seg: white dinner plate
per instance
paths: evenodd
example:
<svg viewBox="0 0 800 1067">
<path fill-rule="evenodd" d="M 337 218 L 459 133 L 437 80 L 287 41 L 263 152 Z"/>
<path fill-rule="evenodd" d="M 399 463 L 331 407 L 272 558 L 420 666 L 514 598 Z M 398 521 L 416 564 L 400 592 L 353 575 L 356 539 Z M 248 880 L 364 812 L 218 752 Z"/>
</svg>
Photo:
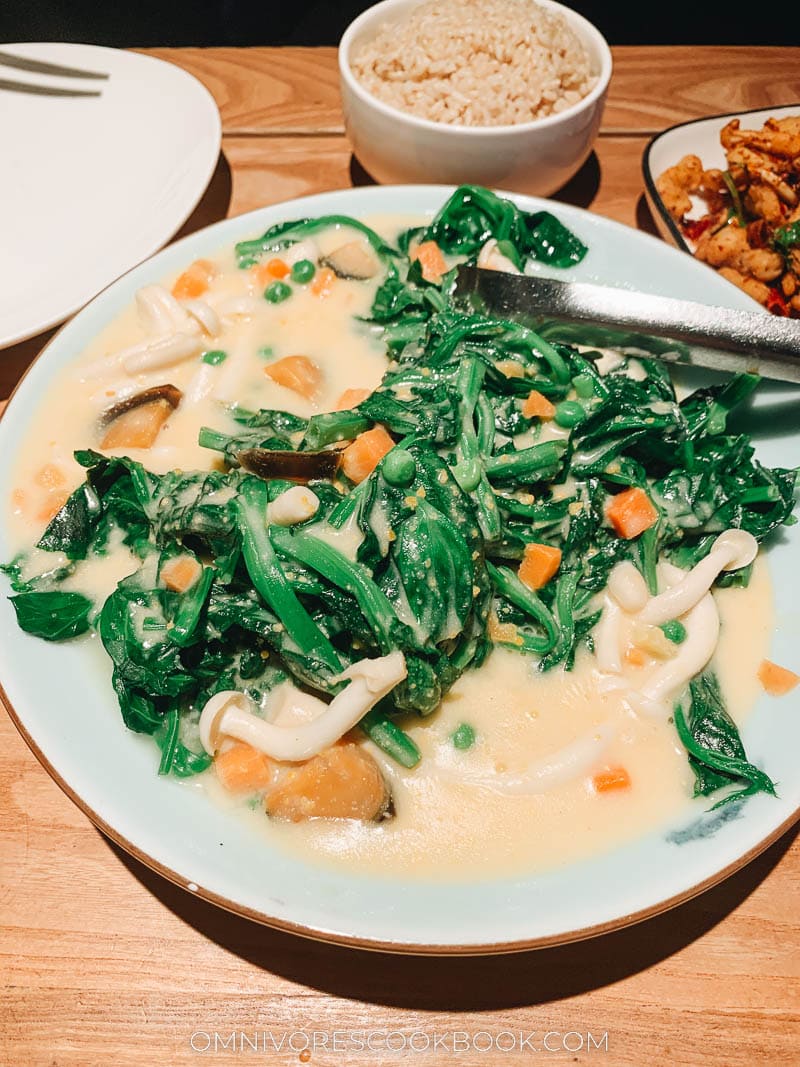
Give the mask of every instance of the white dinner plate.
<svg viewBox="0 0 800 1067">
<path fill-rule="evenodd" d="M 662 237 L 682 250 L 692 254 L 693 243 L 683 234 L 663 203 L 656 187 L 656 181 L 663 172 L 680 161 L 688 153 L 699 157 L 705 169 L 726 169 L 725 152 L 720 142 L 720 133 L 724 126 L 734 118 L 738 118 L 743 129 L 760 129 L 768 118 L 783 118 L 800 115 L 800 103 L 796 104 L 715 115 L 675 125 L 654 136 L 643 151 L 642 164 L 646 198 L 656 225 Z M 698 207 L 697 217 L 705 212 Z"/>
<path fill-rule="evenodd" d="M 0 80 L 63 90 L 100 92 L 98 96 L 50 96 L 0 89 L 0 350 L 63 321 L 117 277 L 165 244 L 187 219 L 208 185 L 219 155 L 222 125 L 214 99 L 201 83 L 177 66 L 146 55 L 104 47 L 56 43 L 2 44 L 3 53 L 106 75 L 105 80 L 47 75 L 0 64 Z"/>
<path fill-rule="evenodd" d="M 684 901 L 744 865 L 789 827 L 800 814 L 800 690 L 780 699 L 762 697 L 741 730 L 749 758 L 778 782 L 778 796 L 755 795 L 743 805 L 708 813 L 709 801 L 698 800 L 646 834 L 598 856 L 538 873 L 455 881 L 370 876 L 306 861 L 268 843 L 251 825 L 212 803 L 202 791 L 157 774 L 158 752 L 150 740 L 125 731 L 110 683 L 110 667 L 92 640 L 52 645 L 19 631 L 3 583 L 0 599 L 0 681 L 15 722 L 46 768 L 89 817 L 128 852 L 190 892 L 247 917 L 305 935 L 353 945 L 421 953 L 502 952 L 575 940 L 634 922 Z M 259 234 L 278 221 L 335 213 L 362 216 L 391 212 L 434 215 L 452 190 L 436 186 L 382 186 L 328 193 L 274 206 L 216 224 L 170 246 L 106 289 L 60 331 L 25 376 L 0 422 L 0 455 L 13 456 L 50 381 L 133 300 L 136 289 L 171 275 L 195 259 Z M 655 238 L 576 208 L 521 196 L 510 197 L 526 210 L 550 209 L 588 245 L 588 255 L 568 276 L 736 307 L 749 307 L 748 299 L 707 268 Z M 769 547 L 768 558 L 775 580 L 776 626 L 769 655 L 777 662 L 797 669 L 800 628 L 800 525 L 786 529 Z M 765 464 L 787 466 L 800 464 L 800 437 L 788 431 L 787 411 L 800 394 L 789 387 L 769 386 L 759 395 L 754 441 Z M 0 500 L 6 503 L 13 487 L 11 463 L 0 470 Z M 9 534 L 0 521 L 0 560 L 10 554 Z"/>
</svg>

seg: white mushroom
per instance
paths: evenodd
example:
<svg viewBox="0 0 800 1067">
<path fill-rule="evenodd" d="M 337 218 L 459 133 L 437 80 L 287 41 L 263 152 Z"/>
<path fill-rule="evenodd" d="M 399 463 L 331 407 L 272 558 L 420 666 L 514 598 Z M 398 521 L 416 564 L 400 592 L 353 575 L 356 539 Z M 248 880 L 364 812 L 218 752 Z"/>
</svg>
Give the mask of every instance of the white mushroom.
<svg viewBox="0 0 800 1067">
<path fill-rule="evenodd" d="M 225 319 L 248 319 L 258 314 L 265 306 L 264 300 L 250 295 L 228 297 L 214 303 L 214 309 L 218 315 Z"/>
<path fill-rule="evenodd" d="M 691 679 L 706 667 L 716 649 L 720 626 L 718 611 L 710 589 L 720 571 L 737 569 L 753 563 L 758 550 L 756 539 L 744 531 L 730 528 L 716 539 L 709 554 L 688 572 L 666 562 L 659 563 L 658 573 L 665 590 L 654 597 L 649 596 L 643 578 L 630 561 L 617 564 L 610 574 L 603 601 L 603 611 L 595 632 L 595 653 L 599 670 L 597 684 L 600 691 L 624 690 L 626 702 L 634 711 L 655 717 L 668 717 L 674 701 Z M 647 647 L 658 658 L 668 660 L 655 669 L 637 689 L 630 688 L 622 673 L 622 645 L 627 616 L 627 629 L 637 647 Z M 664 637 L 658 649 L 653 648 L 655 638 L 662 636 L 656 628 L 679 617 L 686 628 L 686 636 L 680 646 L 671 646 Z"/>
<path fill-rule="evenodd" d="M 313 516 L 319 510 L 320 502 L 316 494 L 306 486 L 300 485 L 295 485 L 282 493 L 267 506 L 267 522 L 282 526 L 291 526 L 305 521 Z"/>
<path fill-rule="evenodd" d="M 318 245 L 312 240 L 307 238 L 291 245 L 281 253 L 283 259 L 290 267 L 303 260 L 307 260 L 316 264 L 320 255 L 320 251 Z"/>
<path fill-rule="evenodd" d="M 608 673 L 618 674 L 622 671 L 621 648 L 621 628 L 623 620 L 623 615 L 617 602 L 611 597 L 607 595 L 603 597 L 603 604 L 601 617 L 594 631 L 595 654 L 599 669 L 603 672 Z"/>
<path fill-rule="evenodd" d="M 675 657 L 658 668 L 638 691 L 631 691 L 627 698 L 629 703 L 636 711 L 652 717 L 666 718 L 672 713 L 673 701 L 693 678 L 706 667 L 715 650 L 719 635 L 719 616 L 712 594 L 708 591 L 683 619 L 686 630 L 686 638 Z"/>
<path fill-rule="evenodd" d="M 321 711 L 317 706 L 319 698 L 309 697 L 315 704 L 313 710 L 321 712 L 310 721 L 301 721 L 291 725 L 280 725 L 268 722 L 254 714 L 248 697 L 239 691 L 226 691 L 215 694 L 204 707 L 199 723 L 200 739 L 206 751 L 214 756 L 224 735 L 246 742 L 276 760 L 297 762 L 309 759 L 333 744 L 357 723 L 380 700 L 407 676 L 404 654 L 395 651 L 386 656 L 358 661 L 333 681 L 349 679 L 350 683 Z M 297 690 L 296 702 L 306 703 L 306 695 Z"/>
<path fill-rule="evenodd" d="M 616 727 L 609 723 L 605 723 L 546 757 L 531 763 L 525 770 L 518 772 L 502 772 L 472 773 L 461 764 L 456 772 L 448 767 L 437 766 L 435 773 L 454 777 L 460 782 L 498 793 L 512 795 L 533 795 L 540 794 L 567 783 L 589 772 L 607 748 L 617 732 Z M 419 778 L 421 772 L 415 772 Z"/>
<path fill-rule="evenodd" d="M 648 602 L 650 595 L 644 578 L 632 562 L 624 561 L 617 564 L 611 571 L 607 585 L 607 590 L 610 595 L 623 610 L 630 613 L 640 612 Z"/>
<path fill-rule="evenodd" d="M 650 598 L 646 583 L 637 568 L 628 560 L 615 565 L 610 574 L 603 601 L 601 618 L 594 631 L 595 653 L 599 669 L 605 673 L 619 674 L 622 670 L 622 650 L 623 628 L 627 614 L 633 614 L 642 610 Z"/>
<path fill-rule="evenodd" d="M 185 389 L 185 396 L 187 405 L 196 405 L 210 393 L 217 375 L 217 367 L 205 362 L 201 362 Z"/>
<path fill-rule="evenodd" d="M 195 356 L 203 349 L 203 342 L 200 335 L 179 332 L 166 337 L 133 346 L 117 354 L 116 358 L 130 375 L 169 367 Z"/>
<path fill-rule="evenodd" d="M 758 543 L 752 535 L 743 530 L 729 529 L 716 539 L 709 554 L 694 567 L 677 584 L 650 600 L 640 613 L 641 621 L 655 625 L 659 625 L 682 616 L 699 602 L 708 591 L 719 574 L 724 570 L 738 569 L 752 563 L 758 553 Z"/>
<path fill-rule="evenodd" d="M 138 318 L 142 326 L 151 336 L 160 337 L 180 331 L 186 331 L 189 327 L 189 319 L 187 313 L 173 295 L 162 285 L 148 285 L 138 290 L 135 297 Z"/>
<path fill-rule="evenodd" d="M 221 331 L 222 327 L 218 315 L 208 302 L 198 299 L 187 299 L 181 303 L 187 313 L 196 321 L 209 336 L 216 337 Z"/>
<path fill-rule="evenodd" d="M 494 238 L 490 238 L 482 247 L 477 260 L 477 266 L 482 269 L 493 270 L 513 274 L 520 274 L 519 270 L 511 260 L 498 250 L 498 243 Z"/>
</svg>

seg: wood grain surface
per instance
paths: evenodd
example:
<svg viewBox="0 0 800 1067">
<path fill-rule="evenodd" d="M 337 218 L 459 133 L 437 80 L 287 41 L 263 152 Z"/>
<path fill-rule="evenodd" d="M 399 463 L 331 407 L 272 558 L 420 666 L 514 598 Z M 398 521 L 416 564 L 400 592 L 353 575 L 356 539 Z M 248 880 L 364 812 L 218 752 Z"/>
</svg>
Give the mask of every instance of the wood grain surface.
<svg viewBox="0 0 800 1067">
<path fill-rule="evenodd" d="M 326 946 L 256 926 L 191 897 L 125 854 L 98 832 L 41 768 L 6 715 L 0 719 L 0 1067 L 111 1067 L 219 1063 L 304 1064 L 303 1035 L 318 1034 L 311 1064 L 453 1063 L 472 1065 L 531 1062 L 603 1063 L 634 1067 L 660 1062 L 697 1067 L 799 1063 L 800 980 L 797 903 L 800 890 L 800 847 L 794 830 L 722 885 L 663 916 L 590 942 L 511 957 L 439 960 L 392 957 Z M 223 153 L 207 193 L 181 233 L 286 197 L 367 182 L 343 134 L 334 49 L 157 49 L 152 53 L 186 68 L 208 86 L 220 106 L 224 129 Z M 578 176 L 556 196 L 649 232 L 654 230 L 642 198 L 640 158 L 648 137 L 669 125 L 704 114 L 800 102 L 800 49 L 626 47 L 614 49 L 615 71 L 597 150 Z M 0 353 L 0 396 L 7 396 L 48 336 L 42 336 Z M 459 1033 L 490 1040 L 506 1032 L 514 1051 L 487 1051 L 455 1051 Z M 393 1033 L 406 1052 L 380 1051 L 382 1036 Z M 374 1052 L 356 1048 L 365 1033 L 373 1034 Z"/>
</svg>

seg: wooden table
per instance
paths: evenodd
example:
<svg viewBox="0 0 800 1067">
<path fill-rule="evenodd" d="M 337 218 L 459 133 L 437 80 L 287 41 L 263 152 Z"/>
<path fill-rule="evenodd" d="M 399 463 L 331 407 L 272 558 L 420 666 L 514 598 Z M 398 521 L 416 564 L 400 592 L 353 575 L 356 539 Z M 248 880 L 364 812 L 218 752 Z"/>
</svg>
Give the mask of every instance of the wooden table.
<svg viewBox="0 0 800 1067">
<path fill-rule="evenodd" d="M 299 1031 L 328 1033 L 330 1052 L 316 1051 L 311 1064 L 372 1064 L 399 1061 L 395 1054 L 351 1050 L 334 1052 L 334 1031 L 421 1033 L 418 1067 L 452 1061 L 465 1065 L 538 1061 L 640 1065 L 660 1062 L 703 1067 L 798 1062 L 800 845 L 791 831 L 735 877 L 667 915 L 586 943 L 510 957 L 423 959 L 382 956 L 327 946 L 269 930 L 222 912 L 176 888 L 110 844 L 48 777 L 4 714 L 0 718 L 0 884 L 3 990 L 0 1011 L 1 1067 L 93 1067 L 220 1062 L 291 1064 L 303 1062 L 301 1037 L 278 1052 L 270 1044 Z M 208 86 L 219 104 L 224 128 L 223 151 L 211 185 L 184 231 L 270 202 L 368 180 L 353 159 L 342 126 L 334 49 L 161 49 L 154 53 L 189 70 Z M 615 48 L 615 71 L 597 152 L 558 198 L 654 233 L 642 196 L 640 155 L 650 135 L 673 123 L 708 114 L 800 101 L 800 48 Z M 453 1032 L 529 1035 L 540 1049 L 548 1031 L 581 1035 L 545 1042 L 561 1052 L 453 1053 Z M 0 397 L 6 396 L 46 338 L 37 338 L 0 355 Z M 257 1053 L 226 1044 L 232 1032 L 268 1034 Z M 443 1050 L 433 1050 L 433 1034 L 450 1035 Z M 204 1048 L 219 1033 L 216 1052 Z"/>
</svg>

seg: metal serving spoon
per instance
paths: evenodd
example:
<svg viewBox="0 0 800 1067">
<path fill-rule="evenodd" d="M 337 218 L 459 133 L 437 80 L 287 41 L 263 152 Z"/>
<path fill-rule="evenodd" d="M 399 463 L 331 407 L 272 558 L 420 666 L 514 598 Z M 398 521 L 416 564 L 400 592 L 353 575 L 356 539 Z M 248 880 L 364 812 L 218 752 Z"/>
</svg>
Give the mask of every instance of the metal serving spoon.
<svg viewBox="0 0 800 1067">
<path fill-rule="evenodd" d="M 743 311 L 582 282 L 564 282 L 543 277 L 518 275 L 462 265 L 458 268 L 455 297 L 467 299 L 474 310 L 528 323 L 549 340 L 637 349 L 665 361 L 731 372 L 745 371 L 788 382 L 800 383 L 800 321 L 776 316 L 757 310 Z"/>
</svg>

